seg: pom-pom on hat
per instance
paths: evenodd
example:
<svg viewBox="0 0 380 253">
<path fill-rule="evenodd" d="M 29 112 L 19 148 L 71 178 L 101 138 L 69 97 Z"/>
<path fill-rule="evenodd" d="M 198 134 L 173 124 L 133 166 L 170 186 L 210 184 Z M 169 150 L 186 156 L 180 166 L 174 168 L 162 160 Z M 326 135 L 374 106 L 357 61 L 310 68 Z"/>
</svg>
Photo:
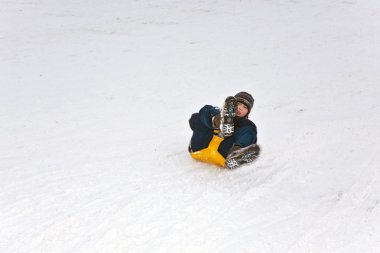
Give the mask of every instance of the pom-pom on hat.
<svg viewBox="0 0 380 253">
<path fill-rule="evenodd" d="M 243 91 L 236 94 L 235 97 L 237 101 L 238 102 L 242 103 L 247 106 L 248 110 L 248 114 L 249 114 L 252 108 L 254 103 L 254 99 L 251 94 L 248 93 Z"/>
</svg>

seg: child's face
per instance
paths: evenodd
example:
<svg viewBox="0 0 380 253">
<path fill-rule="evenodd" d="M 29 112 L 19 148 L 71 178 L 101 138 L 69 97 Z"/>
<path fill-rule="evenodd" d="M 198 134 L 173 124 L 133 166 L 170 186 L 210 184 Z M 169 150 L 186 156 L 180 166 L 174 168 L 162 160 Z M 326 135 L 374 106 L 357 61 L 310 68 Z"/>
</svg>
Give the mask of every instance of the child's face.
<svg viewBox="0 0 380 253">
<path fill-rule="evenodd" d="M 247 115 L 248 111 L 248 110 L 247 106 L 242 103 L 238 102 L 237 103 L 237 108 L 236 115 L 239 117 L 245 117 Z"/>
</svg>

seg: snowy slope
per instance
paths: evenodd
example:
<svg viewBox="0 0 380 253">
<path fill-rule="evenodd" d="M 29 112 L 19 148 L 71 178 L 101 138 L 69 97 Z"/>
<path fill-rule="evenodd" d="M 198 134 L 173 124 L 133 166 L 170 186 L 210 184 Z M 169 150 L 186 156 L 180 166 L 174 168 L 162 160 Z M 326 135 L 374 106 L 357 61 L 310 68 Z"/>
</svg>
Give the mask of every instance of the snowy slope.
<svg viewBox="0 0 380 253">
<path fill-rule="evenodd" d="M 377 252 L 380 247 L 380 115 L 380 2 L 373 0 L 290 1 L 280 0 L 203 1 L 147 0 L 138 1 L 106 0 L 61 1 L 56 0 L 3 0 L 0 6 L 0 252 L 113 252 L 316 252 L 320 253 Z M 258 127 L 263 154 L 256 163 L 233 171 L 227 171 L 191 160 L 186 149 L 191 133 L 186 120 L 204 104 L 221 105 L 224 98 L 241 90 L 251 91 L 256 101 L 251 117 Z"/>
</svg>

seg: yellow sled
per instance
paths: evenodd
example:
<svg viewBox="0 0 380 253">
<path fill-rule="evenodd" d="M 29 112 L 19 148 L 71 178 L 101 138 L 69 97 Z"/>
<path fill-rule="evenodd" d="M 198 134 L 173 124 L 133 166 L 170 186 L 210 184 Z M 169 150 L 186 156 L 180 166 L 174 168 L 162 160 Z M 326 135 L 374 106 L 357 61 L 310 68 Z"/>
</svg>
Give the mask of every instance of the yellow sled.
<svg viewBox="0 0 380 253">
<path fill-rule="evenodd" d="M 224 140 L 223 138 L 216 135 L 215 134 L 210 142 L 208 147 L 201 150 L 195 152 L 191 152 L 190 155 L 195 159 L 204 162 L 214 164 L 218 166 L 223 167 L 225 166 L 225 159 L 218 151 L 219 146 L 222 141 Z"/>
</svg>

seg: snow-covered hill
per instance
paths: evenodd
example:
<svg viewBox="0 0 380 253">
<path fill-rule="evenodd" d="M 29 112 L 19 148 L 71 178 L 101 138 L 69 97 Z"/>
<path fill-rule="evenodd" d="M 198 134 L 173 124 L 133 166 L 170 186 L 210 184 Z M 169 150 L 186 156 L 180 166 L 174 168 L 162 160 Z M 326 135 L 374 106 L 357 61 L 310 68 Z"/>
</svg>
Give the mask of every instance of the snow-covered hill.
<svg viewBox="0 0 380 253">
<path fill-rule="evenodd" d="M 203 1 L 149 0 L 136 1 L 106 0 L 61 1 L 57 0 L 3 0 L 0 6 L 0 252 L 79 252 L 83 253 L 106 252 L 261 252 L 376 253 L 380 247 L 380 85 L 380 2 L 373 0 L 290 1 L 280 0 Z M 227 171 L 192 160 L 186 151 L 191 132 L 186 120 L 204 104 L 220 105 L 225 97 L 243 90 L 253 93 L 256 102 L 251 117 L 258 127 L 262 155 L 256 163 L 233 171 Z"/>
</svg>

